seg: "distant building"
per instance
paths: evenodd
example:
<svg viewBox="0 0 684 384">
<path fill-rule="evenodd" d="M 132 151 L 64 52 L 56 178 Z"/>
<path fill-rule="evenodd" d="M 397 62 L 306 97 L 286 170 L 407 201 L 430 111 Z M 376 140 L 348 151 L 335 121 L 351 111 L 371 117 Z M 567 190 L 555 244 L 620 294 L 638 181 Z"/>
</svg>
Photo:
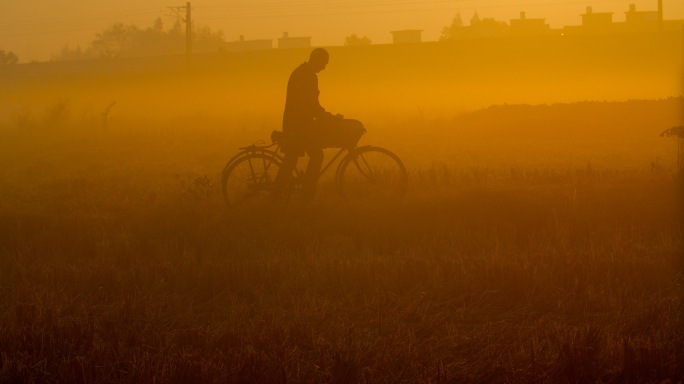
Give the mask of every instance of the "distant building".
<svg viewBox="0 0 684 384">
<path fill-rule="evenodd" d="M 635 4 L 630 4 L 629 11 L 625 12 L 625 26 L 626 30 L 631 32 L 644 31 L 653 31 L 663 29 L 662 10 L 662 1 L 659 4 L 660 9 L 656 11 L 637 11 Z"/>
<path fill-rule="evenodd" d="M 284 49 L 295 48 L 311 48 L 311 37 L 290 37 L 288 32 L 284 32 L 282 37 L 278 38 L 278 48 Z"/>
<path fill-rule="evenodd" d="M 422 43 L 422 30 L 402 30 L 398 31 L 392 31 L 393 39 L 393 43 L 396 44 L 418 43 Z"/>
<path fill-rule="evenodd" d="M 626 17 L 625 20 L 627 24 L 637 25 L 642 24 L 654 24 L 658 22 L 660 13 L 657 11 L 637 11 L 635 4 L 630 4 L 629 11 L 625 13 Z"/>
<path fill-rule="evenodd" d="M 580 35 L 595 34 L 616 33 L 621 31 L 614 24 L 612 18 L 614 13 L 608 12 L 594 12 L 592 7 L 588 6 L 584 14 L 581 14 L 582 21 L 581 25 L 567 26 L 564 27 L 563 32 L 566 35 Z"/>
<path fill-rule="evenodd" d="M 267 50 L 273 48 L 271 39 L 245 40 L 243 35 L 241 35 L 238 41 L 230 42 L 227 43 L 226 46 L 227 51 L 236 52 L 250 51 L 261 50 Z"/>
<path fill-rule="evenodd" d="M 525 36 L 547 34 L 551 32 L 551 30 L 548 24 L 546 24 L 545 19 L 535 18 L 533 19 L 527 18 L 525 12 L 520 12 L 520 19 L 510 19 L 510 30 L 511 34 L 519 36 Z"/>
<path fill-rule="evenodd" d="M 609 12 L 605 12 L 595 13 L 592 7 L 586 7 L 586 13 L 581 15 L 582 19 L 582 25 L 584 28 L 601 29 L 606 28 L 611 26 L 613 22 L 612 19 L 613 13 Z"/>
<path fill-rule="evenodd" d="M 587 7 L 586 13 L 582 15 L 582 25 L 574 26 L 566 26 L 563 31 L 566 35 L 577 34 L 604 34 L 637 33 L 663 31 L 681 31 L 684 26 L 684 20 L 663 20 L 662 0 L 658 0 L 658 10 L 654 11 L 638 11 L 635 4 L 630 4 L 629 9 L 625 14 L 625 22 L 613 22 L 612 13 L 597 13 L 593 12 L 591 7 Z"/>
</svg>

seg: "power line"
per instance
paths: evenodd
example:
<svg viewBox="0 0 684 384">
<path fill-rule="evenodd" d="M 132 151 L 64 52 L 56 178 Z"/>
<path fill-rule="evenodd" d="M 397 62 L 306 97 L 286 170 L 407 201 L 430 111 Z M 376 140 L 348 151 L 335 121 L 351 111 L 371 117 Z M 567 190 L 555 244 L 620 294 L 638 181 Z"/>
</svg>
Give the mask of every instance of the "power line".
<svg viewBox="0 0 684 384">
<path fill-rule="evenodd" d="M 85 15 L 76 17 L 70 16 L 66 16 L 51 18 L 27 19 L 19 20 L 15 19 L 11 22 L 4 22 L 0 24 L 0 38 L 13 38 L 17 37 L 45 35 L 59 33 L 90 32 L 94 32 L 103 30 L 107 24 L 114 24 L 124 22 L 133 18 L 139 18 L 140 16 L 161 14 L 161 10 L 148 8 L 144 9 L 128 10 L 116 12 L 101 12 L 90 15 Z"/>
<path fill-rule="evenodd" d="M 359 1 L 324 3 L 313 2 L 287 3 L 275 3 L 261 4 L 257 3 L 230 5 L 222 4 L 218 5 L 216 4 L 204 5 L 196 8 L 207 9 L 229 9 L 232 11 L 260 11 L 265 9 L 274 10 L 305 8 L 312 10 L 339 9 L 351 7 L 360 8 L 373 8 L 390 6 L 394 8 L 398 6 L 411 6 L 415 5 L 419 6 L 449 4 L 448 8 L 459 7 L 463 7 L 467 3 L 471 3 L 471 8 L 505 8 L 547 5 L 568 5 L 579 4 L 586 5 L 587 1 L 579 1 L 575 0 L 560 2 L 530 2 L 526 3 L 522 2 L 514 5 L 483 5 L 475 0 L 436 0 L 430 1 L 408 0 L 402 1 L 397 0 L 393 1 L 372 2 L 364 1 Z M 629 0 L 590 0 L 591 3 L 625 3 Z"/>
<path fill-rule="evenodd" d="M 428 1 L 412 0 L 396 0 L 364 1 L 358 0 L 331 2 L 309 1 L 267 3 L 254 0 L 249 3 L 230 5 L 223 3 L 206 4 L 192 7 L 199 12 L 209 10 L 213 16 L 201 17 L 201 21 L 213 21 L 247 19 L 285 18 L 308 17 L 363 15 L 390 14 L 401 14 L 413 12 L 461 11 L 466 10 L 504 9 L 553 6 L 587 5 L 587 0 L 571 0 L 559 2 L 543 1 L 530 1 L 517 3 L 513 5 L 484 5 L 477 0 L 432 0 Z M 137 16 L 156 15 L 162 16 L 162 9 L 152 8 L 143 8 L 112 12 L 101 12 L 77 17 L 69 16 L 33 19 L 15 19 L 0 24 L 0 37 L 11 37 L 76 32 L 94 31 L 102 29 L 102 22 L 121 22 L 112 20 L 119 18 L 129 19 Z M 629 0 L 588 0 L 591 4 L 625 3 Z M 64 28 L 65 23 L 74 27 Z"/>
<path fill-rule="evenodd" d="M 475 0 L 435 0 L 429 1 L 409 0 L 377 1 L 378 2 L 358 1 L 343 1 L 331 3 L 322 3 L 313 1 L 267 3 L 252 2 L 248 4 L 239 4 L 230 6 L 225 4 L 212 4 L 192 7 L 199 11 L 211 9 L 214 16 L 201 18 L 208 21 L 225 20 L 231 20 L 244 18 L 257 19 L 263 18 L 286 17 L 331 16 L 351 15 L 396 14 L 412 12 L 425 12 L 488 9 L 503 9 L 548 6 L 549 5 L 587 5 L 587 0 L 580 1 L 574 0 L 559 2 L 540 2 L 534 1 L 519 3 L 512 5 L 484 5 Z M 147 8 L 115 12 L 102 12 L 76 17 L 68 16 L 45 19 L 15 19 L 0 24 L 0 36 L 10 36 L 40 34 L 55 32 L 85 31 L 100 28 L 100 24 L 92 24 L 99 21 L 104 22 L 117 18 L 129 18 L 137 16 L 160 14 L 160 9 Z M 589 0 L 592 4 L 619 3 L 624 3 L 628 0 Z M 66 23 L 72 24 L 87 22 L 86 26 L 64 30 L 61 26 Z M 229 16 L 216 15 L 216 10 L 230 12 Z M 41 31 L 14 32 L 18 30 L 23 31 L 39 27 Z M 390 7 L 394 9 L 377 9 Z M 423 7 L 431 4 L 430 8 Z"/>
<path fill-rule="evenodd" d="M 203 20 L 223 20 L 272 18 L 293 17 L 331 16 L 375 14 L 394 14 L 414 12 L 429 12 L 463 10 L 496 9 L 507 9 L 531 7 L 539 7 L 560 4 L 556 2 L 534 2 L 512 5 L 477 5 L 477 2 L 465 0 L 457 2 L 453 1 L 435 1 L 421 2 L 413 0 L 402 2 L 365 3 L 355 2 L 328 4 L 298 3 L 288 5 L 286 10 L 284 4 L 280 4 L 280 8 L 269 4 L 267 8 L 253 4 L 242 6 L 229 7 L 224 5 L 204 6 L 198 7 L 198 10 L 212 9 L 213 17 L 204 17 Z M 586 1 L 565 1 L 562 5 L 586 5 Z M 595 0 L 591 3 L 622 3 L 625 1 L 615 0 Z M 217 15 L 215 9 L 224 9 L 231 14 L 227 16 Z M 397 9 L 397 5 L 406 6 L 421 5 L 420 8 L 405 8 Z M 376 9 L 380 7 L 393 5 L 393 9 Z M 427 4 L 432 4 L 437 6 L 428 8 L 422 7 Z M 297 6 L 307 6 L 307 9 L 297 8 Z M 444 8 L 437 5 L 450 4 Z M 473 5 L 465 5 L 464 2 L 469 2 Z M 343 4 L 347 9 L 341 9 Z"/>
<path fill-rule="evenodd" d="M 24 32 L 8 33 L 4 33 L 0 34 L 0 37 L 9 37 L 32 36 L 59 33 L 85 32 L 90 31 L 97 31 L 103 29 L 100 27 L 89 27 L 85 28 L 81 28 L 59 29 L 54 29 L 39 31 Z"/>
<path fill-rule="evenodd" d="M 101 13 L 90 15 L 85 15 L 76 17 L 70 16 L 66 16 L 50 18 L 32 19 L 24 19 L 20 20 L 14 19 L 12 21 L 4 22 L 0 26 L 0 30 L 10 28 L 20 27 L 21 28 L 38 26 L 43 25 L 60 24 L 84 21 L 91 21 L 106 20 L 119 17 L 127 17 L 154 14 L 160 10 L 145 9 L 147 10 L 132 10 L 113 13 Z"/>
</svg>

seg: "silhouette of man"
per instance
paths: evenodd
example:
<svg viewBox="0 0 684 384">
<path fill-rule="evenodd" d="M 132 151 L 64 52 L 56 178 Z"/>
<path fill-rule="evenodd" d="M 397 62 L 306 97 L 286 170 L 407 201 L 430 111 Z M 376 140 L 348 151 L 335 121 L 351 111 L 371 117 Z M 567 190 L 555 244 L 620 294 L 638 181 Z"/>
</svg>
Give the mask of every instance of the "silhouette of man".
<svg viewBox="0 0 684 384">
<path fill-rule="evenodd" d="M 283 139 L 281 143 L 281 151 L 285 154 L 283 162 L 276 178 L 276 197 L 280 197 L 297 164 L 298 158 L 306 154 L 309 158 L 302 186 L 302 193 L 305 200 L 310 201 L 314 197 L 317 181 L 323 161 L 323 148 L 319 138 L 320 128 L 327 123 L 341 119 L 328 112 L 320 105 L 317 73 L 325 69 L 329 59 L 329 54 L 324 48 L 316 48 L 310 52 L 309 60 L 298 66 L 290 75 L 287 87 L 286 102 L 283 117 Z"/>
</svg>

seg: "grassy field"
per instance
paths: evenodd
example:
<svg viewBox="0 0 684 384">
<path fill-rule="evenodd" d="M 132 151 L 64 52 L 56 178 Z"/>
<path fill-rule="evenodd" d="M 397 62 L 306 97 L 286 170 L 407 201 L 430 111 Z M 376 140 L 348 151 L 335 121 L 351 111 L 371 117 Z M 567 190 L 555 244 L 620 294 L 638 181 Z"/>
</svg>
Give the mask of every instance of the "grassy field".
<svg viewBox="0 0 684 384">
<path fill-rule="evenodd" d="M 682 300 L 683 186 L 675 168 L 676 143 L 657 134 L 678 122 L 682 98 L 656 101 L 529 106 L 499 106 L 452 118 L 370 116 L 365 143 L 384 145 L 402 156 L 410 173 L 410 191 L 401 205 L 345 203 L 330 192 L 330 180 L 322 179 L 318 200 L 307 210 L 294 203 L 283 210 L 231 211 L 223 206 L 217 185 L 221 168 L 240 146 L 266 138 L 271 126 L 256 118 L 239 127 L 205 119 L 162 121 L 114 121 L 108 130 L 92 129 L 90 117 L 65 113 L 71 105 L 58 102 L 44 113 L 18 115 L 0 131 L 0 383 L 190 383 L 247 382 L 408 383 L 486 382 L 498 383 L 681 382 L 684 378 L 684 348 Z"/>
</svg>

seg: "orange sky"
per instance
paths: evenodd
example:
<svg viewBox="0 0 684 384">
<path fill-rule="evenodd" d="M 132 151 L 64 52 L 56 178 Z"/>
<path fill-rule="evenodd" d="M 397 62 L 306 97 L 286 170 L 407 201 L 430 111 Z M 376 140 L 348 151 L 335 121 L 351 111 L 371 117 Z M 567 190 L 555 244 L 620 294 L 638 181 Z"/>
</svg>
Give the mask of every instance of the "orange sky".
<svg viewBox="0 0 684 384">
<path fill-rule="evenodd" d="M 345 37 L 353 33 L 368 37 L 376 44 L 389 43 L 391 39 L 390 31 L 400 29 L 422 29 L 425 42 L 437 40 L 442 29 L 449 24 L 457 12 L 461 13 L 466 24 L 476 11 L 481 18 L 490 17 L 503 21 L 519 17 L 520 11 L 525 11 L 528 18 L 544 18 L 554 28 L 581 23 L 580 15 L 591 5 L 595 12 L 614 12 L 613 21 L 624 21 L 624 13 L 633 2 L 639 10 L 657 10 L 657 0 L 372 0 L 233 0 L 229 1 L 209 0 L 192 0 L 194 23 L 223 31 L 227 41 L 237 40 L 241 34 L 247 39 L 276 38 L 287 30 L 291 36 L 311 36 L 313 45 L 343 45 Z M 60 0 L 22 0 L 3 4 L 0 14 L 0 49 L 16 52 L 22 62 L 47 60 L 64 45 L 85 47 L 97 32 L 116 22 L 132 23 L 142 27 L 150 26 L 159 16 L 170 26 L 176 18 L 170 7 L 185 5 L 185 0 L 74 0 L 67 2 Z M 684 19 L 684 0 L 663 0 L 665 19 Z"/>
</svg>

